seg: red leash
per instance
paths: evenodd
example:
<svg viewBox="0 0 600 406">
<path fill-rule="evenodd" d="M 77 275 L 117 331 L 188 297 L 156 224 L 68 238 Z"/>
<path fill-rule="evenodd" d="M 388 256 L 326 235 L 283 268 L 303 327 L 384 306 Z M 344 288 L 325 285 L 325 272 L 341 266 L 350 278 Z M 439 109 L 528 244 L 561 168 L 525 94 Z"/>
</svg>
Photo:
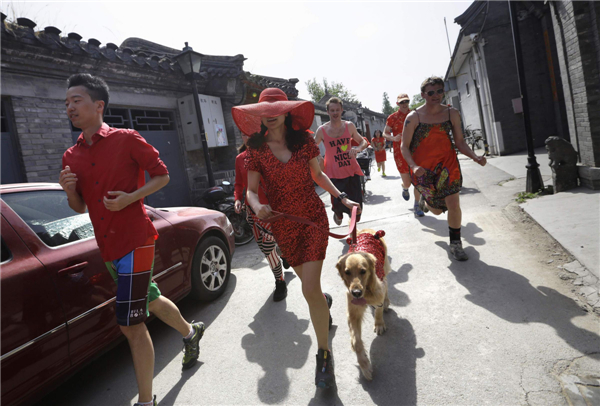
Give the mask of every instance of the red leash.
<svg viewBox="0 0 600 406">
<path fill-rule="evenodd" d="M 349 227 L 349 232 L 346 234 L 338 234 L 332 233 L 321 228 L 315 223 L 304 218 L 274 211 L 271 212 L 275 214 L 274 216 L 264 220 L 265 222 L 270 223 L 278 220 L 282 218 L 286 218 L 292 221 L 298 222 L 304 224 L 315 227 L 320 231 L 327 234 L 332 237 L 338 239 L 343 239 L 352 233 L 352 239 L 353 243 L 356 243 L 356 228 L 357 208 L 356 206 L 352 208 L 351 220 Z"/>
</svg>

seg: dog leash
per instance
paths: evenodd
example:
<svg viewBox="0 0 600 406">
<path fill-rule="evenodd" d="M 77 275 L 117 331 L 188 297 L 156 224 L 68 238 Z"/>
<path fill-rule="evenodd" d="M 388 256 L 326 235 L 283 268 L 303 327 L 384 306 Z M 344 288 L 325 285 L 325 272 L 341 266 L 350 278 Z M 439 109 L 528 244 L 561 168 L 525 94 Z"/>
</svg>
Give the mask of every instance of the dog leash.
<svg viewBox="0 0 600 406">
<path fill-rule="evenodd" d="M 270 223 L 281 219 L 282 218 L 286 218 L 289 220 L 308 225 L 316 228 L 320 231 L 327 234 L 332 237 L 338 239 L 345 239 L 348 235 L 352 235 L 352 239 L 353 243 L 356 243 L 356 238 L 357 208 L 356 206 L 352 208 L 351 219 L 349 226 L 349 230 L 347 234 L 336 234 L 322 228 L 313 222 L 302 217 L 287 214 L 275 211 L 271 211 L 276 215 L 262 221 Z"/>
</svg>

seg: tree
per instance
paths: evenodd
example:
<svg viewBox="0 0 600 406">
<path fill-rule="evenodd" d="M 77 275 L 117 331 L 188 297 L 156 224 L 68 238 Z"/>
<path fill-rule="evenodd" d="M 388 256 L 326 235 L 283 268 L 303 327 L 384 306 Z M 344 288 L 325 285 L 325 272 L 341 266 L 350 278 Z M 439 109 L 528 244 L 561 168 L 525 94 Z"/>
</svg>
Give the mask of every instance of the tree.
<svg viewBox="0 0 600 406">
<path fill-rule="evenodd" d="M 346 88 L 342 83 L 334 82 L 329 83 L 326 78 L 323 78 L 322 84 L 317 81 L 315 77 L 311 80 L 305 82 L 305 84 L 313 102 L 319 102 L 327 93 L 340 98 L 344 100 L 359 104 L 361 102 L 356 97 L 356 95 Z"/>
<path fill-rule="evenodd" d="M 417 94 L 415 95 L 414 95 L 411 103 L 409 106 L 410 110 L 413 110 L 419 107 L 425 103 L 425 101 L 422 97 L 421 94 Z"/>
<path fill-rule="evenodd" d="M 382 113 L 386 115 L 389 115 L 393 113 L 398 110 L 398 107 L 393 107 L 390 102 L 387 92 L 383 92 L 383 98 Z"/>
</svg>

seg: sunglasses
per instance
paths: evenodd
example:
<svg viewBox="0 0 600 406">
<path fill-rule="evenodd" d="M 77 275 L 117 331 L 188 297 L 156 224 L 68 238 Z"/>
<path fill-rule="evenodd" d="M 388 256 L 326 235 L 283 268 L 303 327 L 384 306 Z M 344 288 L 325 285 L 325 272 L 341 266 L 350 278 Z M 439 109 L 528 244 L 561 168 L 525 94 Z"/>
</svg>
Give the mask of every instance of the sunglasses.
<svg viewBox="0 0 600 406">
<path fill-rule="evenodd" d="M 407 104 L 410 102 L 407 100 L 405 100 L 398 103 L 399 104 Z"/>
<path fill-rule="evenodd" d="M 444 89 L 443 88 L 441 89 L 436 90 L 438 91 L 431 90 L 426 93 L 427 95 L 431 97 L 432 96 L 437 93 L 437 94 L 441 94 L 444 93 Z"/>
</svg>

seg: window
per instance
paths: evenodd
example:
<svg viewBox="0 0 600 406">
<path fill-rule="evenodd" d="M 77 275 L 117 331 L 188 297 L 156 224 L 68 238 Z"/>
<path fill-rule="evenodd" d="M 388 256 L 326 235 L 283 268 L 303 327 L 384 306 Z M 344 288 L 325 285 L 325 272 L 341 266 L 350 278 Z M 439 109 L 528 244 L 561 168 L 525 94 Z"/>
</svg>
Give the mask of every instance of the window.
<svg viewBox="0 0 600 406">
<path fill-rule="evenodd" d="M 68 243 L 89 238 L 94 236 L 93 228 L 88 213 L 80 214 L 73 211 L 68 205 L 67 197 L 64 191 L 48 190 L 5 194 L 1 197 L 21 218 L 44 243 L 52 248 Z"/>
<path fill-rule="evenodd" d="M 0 240 L 1 244 L 0 255 L 1 256 L 0 261 L 2 263 L 9 261 L 12 257 L 12 255 L 10 251 L 6 245 L 3 239 Z"/>
<path fill-rule="evenodd" d="M 104 120 L 110 127 L 119 128 L 127 128 L 134 129 L 139 132 L 150 131 L 168 131 L 175 130 L 174 115 L 172 111 L 167 111 L 140 109 L 114 108 L 108 108 L 105 113 Z M 81 130 L 75 127 L 71 123 L 72 129 L 78 136 Z"/>
</svg>

